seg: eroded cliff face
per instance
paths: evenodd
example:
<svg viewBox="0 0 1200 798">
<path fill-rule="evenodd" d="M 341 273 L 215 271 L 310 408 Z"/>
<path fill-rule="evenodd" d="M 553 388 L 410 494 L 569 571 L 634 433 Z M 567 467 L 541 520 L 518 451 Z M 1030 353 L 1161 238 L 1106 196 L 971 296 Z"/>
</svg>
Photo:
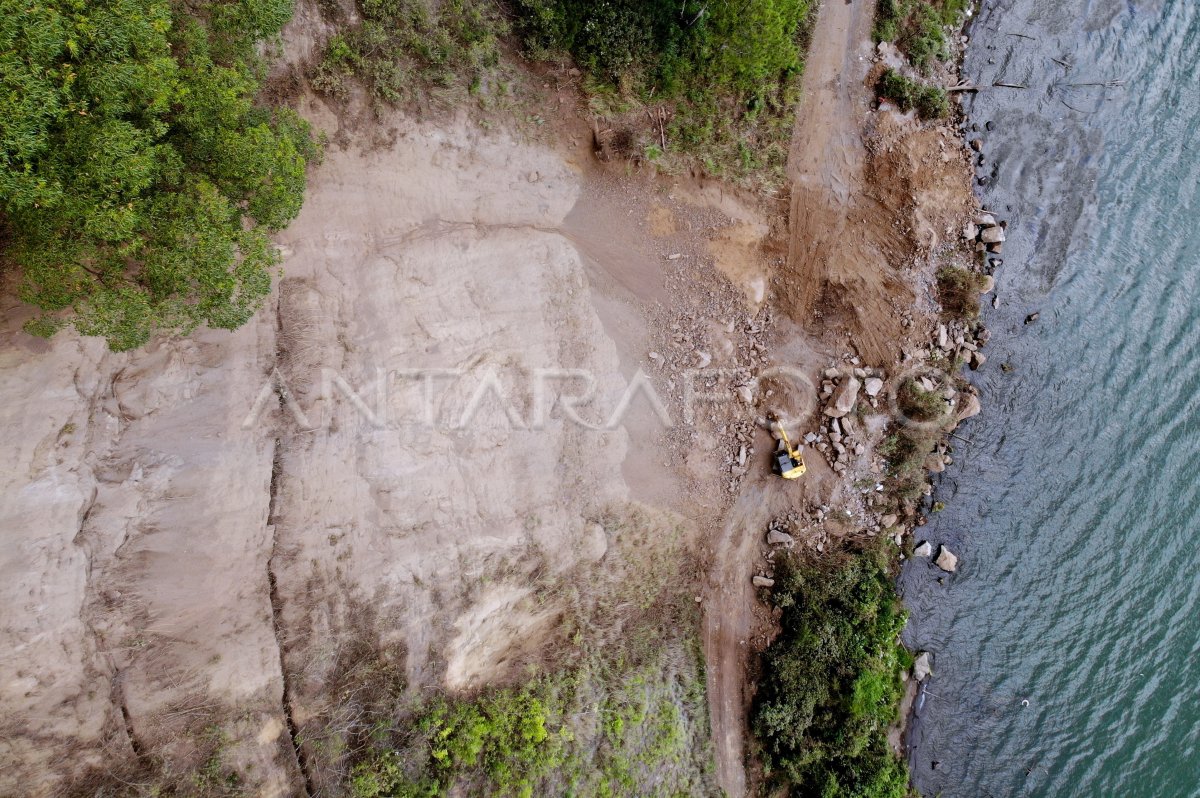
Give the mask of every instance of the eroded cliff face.
<svg viewBox="0 0 1200 798">
<path fill-rule="evenodd" d="M 620 349 L 601 322 L 580 256 L 557 230 L 579 194 L 580 176 L 556 153 L 463 125 L 425 127 L 399 120 L 393 145 L 370 153 L 332 148 L 313 177 L 302 215 L 280 239 L 286 267 L 272 304 L 236 333 L 209 331 L 116 356 L 97 342 L 62 334 L 46 344 L 21 333 L 22 308 L 7 306 L 0 341 L 0 425 L 9 457 L 0 488 L 0 604 L 0 707 L 3 711 L 2 794 L 58 795 L 73 778 L 155 767 L 175 776 L 203 766 L 217 749 L 256 793 L 284 796 L 321 786 L 307 760 L 323 755 L 303 738 L 318 738 L 348 646 L 367 639 L 411 686 L 469 687 L 498 677 L 531 652 L 553 625 L 553 611 L 530 599 L 531 572 L 565 569 L 604 550 L 594 519 L 629 493 L 620 471 L 628 447 L 625 430 L 594 431 L 570 423 L 535 386 L 537 369 L 580 369 L 597 376 L 596 418 L 606 415 L 627 385 Z"/>
</svg>

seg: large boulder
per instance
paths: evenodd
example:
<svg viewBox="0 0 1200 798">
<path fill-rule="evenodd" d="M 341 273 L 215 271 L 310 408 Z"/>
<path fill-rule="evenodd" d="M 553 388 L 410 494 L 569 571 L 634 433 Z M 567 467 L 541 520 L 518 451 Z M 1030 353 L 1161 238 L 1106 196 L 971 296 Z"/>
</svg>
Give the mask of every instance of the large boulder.
<svg viewBox="0 0 1200 798">
<path fill-rule="evenodd" d="M 980 235 L 980 240 L 986 244 L 996 244 L 1006 241 L 1005 228 L 998 226 L 984 228 Z"/>
<path fill-rule="evenodd" d="M 922 652 L 915 658 L 913 669 L 913 676 L 918 681 L 922 681 L 929 677 L 932 673 L 931 666 L 931 656 L 929 652 Z"/>
<path fill-rule="evenodd" d="M 958 559 L 945 545 L 940 546 L 938 555 L 935 564 L 944 571 L 951 573 L 955 572 L 957 567 Z"/>
<path fill-rule="evenodd" d="M 956 420 L 960 422 L 968 418 L 974 417 L 980 413 L 982 408 L 978 397 L 973 394 L 967 393 L 964 400 L 960 404 L 956 416 Z"/>
<path fill-rule="evenodd" d="M 856 405 L 859 392 L 863 383 L 856 377 L 850 376 L 843 381 L 834 397 L 833 402 L 826 410 L 826 415 L 836 418 L 844 416 L 852 411 Z"/>
<path fill-rule="evenodd" d="M 768 532 L 767 539 L 768 545 L 781 545 L 789 547 L 794 546 L 794 538 L 789 534 L 780 530 L 772 529 Z"/>
</svg>

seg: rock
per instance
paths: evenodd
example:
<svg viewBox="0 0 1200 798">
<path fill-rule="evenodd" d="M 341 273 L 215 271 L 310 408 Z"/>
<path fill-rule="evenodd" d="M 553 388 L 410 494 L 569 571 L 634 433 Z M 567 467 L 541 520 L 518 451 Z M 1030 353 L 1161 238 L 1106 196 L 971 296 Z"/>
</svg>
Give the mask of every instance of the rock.
<svg viewBox="0 0 1200 798">
<path fill-rule="evenodd" d="M 810 432 L 805 434 L 804 439 L 805 443 L 810 444 L 814 444 L 818 439 L 819 437 L 816 433 Z"/>
<path fill-rule="evenodd" d="M 773 529 L 768 532 L 767 541 L 768 545 L 783 545 L 789 547 L 794 545 L 794 539 L 790 534 L 777 530 Z"/>
<path fill-rule="evenodd" d="M 996 283 L 995 278 L 991 275 L 984 275 L 980 287 L 980 294 L 986 294 L 992 292 L 995 288 Z"/>
<path fill-rule="evenodd" d="M 1029 314 L 1028 314 L 1024 321 L 1026 325 L 1036 322 L 1040 317 L 1040 312 L 1034 312 Z"/>
<path fill-rule="evenodd" d="M 824 371 L 824 377 L 831 380 L 836 379 L 841 376 L 841 372 L 836 368 L 830 368 Z"/>
<path fill-rule="evenodd" d="M 660 360 L 660 355 L 656 351 L 652 351 L 648 353 L 649 359 L 655 361 Z"/>
<path fill-rule="evenodd" d="M 999 300 L 998 296 L 993 296 L 991 304 L 994 309 L 999 307 Z"/>
<path fill-rule="evenodd" d="M 606 532 L 603 526 L 599 524 L 591 524 L 581 542 L 580 553 L 584 559 L 592 561 L 599 561 L 606 555 L 608 547 L 608 541 Z"/>
<path fill-rule="evenodd" d="M 944 349 L 948 346 L 948 332 L 946 326 L 943 324 L 939 324 L 937 330 L 937 344 L 939 348 Z"/>
<path fill-rule="evenodd" d="M 915 658 L 913 669 L 913 677 L 918 681 L 923 681 L 931 675 L 931 658 L 929 652 L 922 652 Z"/>
<path fill-rule="evenodd" d="M 931 454 L 924 460 L 924 466 L 925 470 L 935 473 L 939 473 L 943 472 L 945 468 L 945 464 L 940 455 L 935 454 Z"/>
<path fill-rule="evenodd" d="M 997 222 L 994 216 L 989 213 L 980 213 L 974 218 L 974 222 L 981 227 L 989 227 L 996 226 Z"/>
<path fill-rule="evenodd" d="M 982 152 L 983 143 L 982 139 L 978 138 L 974 138 L 970 140 L 969 145 L 974 152 Z"/>
<path fill-rule="evenodd" d="M 898 516 L 895 514 L 888 514 L 881 517 L 880 524 L 884 527 L 889 527 L 895 525 L 898 521 Z"/>
<path fill-rule="evenodd" d="M 932 544 L 928 541 L 923 541 L 915 548 L 913 554 L 917 557 L 928 557 L 932 555 Z"/>
<path fill-rule="evenodd" d="M 740 400 L 745 404 L 749 405 L 753 403 L 753 392 L 750 386 L 746 385 L 737 388 L 736 390 Z"/>
<path fill-rule="evenodd" d="M 941 545 L 935 563 L 941 569 L 949 573 L 955 572 L 957 567 L 958 559 L 945 545 Z"/>
<path fill-rule="evenodd" d="M 1003 250 L 1003 245 L 1000 241 L 995 243 L 987 244 L 981 244 L 987 253 L 996 254 L 1001 254 Z"/>
<path fill-rule="evenodd" d="M 977 415 L 982 411 L 981 403 L 976 395 L 967 393 L 965 401 L 961 402 L 956 417 L 959 422 Z"/>
<path fill-rule="evenodd" d="M 775 583 L 773 579 L 766 577 L 755 575 L 752 579 L 752 583 L 755 587 L 768 588 L 772 587 Z"/>
<path fill-rule="evenodd" d="M 968 222 L 963 229 L 963 238 L 969 241 L 974 241 L 978 236 L 980 231 L 978 226 L 972 222 Z"/>
<path fill-rule="evenodd" d="M 1006 234 L 1004 228 L 996 226 L 984 229 L 980 235 L 980 240 L 986 244 L 993 244 L 1000 243 L 1006 240 Z"/>
<path fill-rule="evenodd" d="M 852 411 L 855 407 L 862 384 L 858 378 L 851 376 L 843 382 L 834 398 L 833 409 L 838 412 L 829 414 L 835 418 L 843 416 Z"/>
<path fill-rule="evenodd" d="M 985 364 L 987 358 L 983 353 L 976 351 L 971 354 L 970 363 L 970 367 L 972 370 L 976 370 Z"/>
<path fill-rule="evenodd" d="M 876 397 L 881 391 L 884 384 L 883 380 L 877 377 L 871 377 L 865 380 L 864 385 L 865 393 L 870 397 Z"/>
<path fill-rule="evenodd" d="M 697 361 L 697 368 L 706 368 L 711 363 L 712 357 L 707 351 L 696 351 Z"/>
<path fill-rule="evenodd" d="M 865 369 L 861 368 L 853 368 L 853 375 L 860 380 L 865 379 L 867 375 Z"/>
</svg>

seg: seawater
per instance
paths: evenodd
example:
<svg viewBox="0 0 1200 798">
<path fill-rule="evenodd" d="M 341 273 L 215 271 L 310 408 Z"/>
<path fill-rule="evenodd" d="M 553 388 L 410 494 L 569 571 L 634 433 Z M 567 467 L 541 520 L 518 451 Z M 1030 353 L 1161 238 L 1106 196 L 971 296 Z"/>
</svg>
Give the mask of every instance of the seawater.
<svg viewBox="0 0 1200 798">
<path fill-rule="evenodd" d="M 997 271 L 999 308 L 986 307 L 982 319 L 993 332 L 986 365 L 971 377 L 980 387 L 984 413 L 960 429 L 952 466 L 937 479 L 935 497 L 948 503 L 918 534 L 959 554 L 959 571 L 945 578 L 924 559 L 907 562 L 899 587 L 912 615 L 905 642 L 934 654 L 933 668 L 911 730 L 909 756 L 917 788 L 929 796 L 1200 796 L 1200 195 L 1200 2 L 1192 0 L 985 0 L 968 31 L 967 80 L 986 86 L 1005 81 L 1027 89 L 983 89 L 966 102 L 970 123 L 984 141 L 980 200 L 1009 224 L 1002 265 Z"/>
</svg>

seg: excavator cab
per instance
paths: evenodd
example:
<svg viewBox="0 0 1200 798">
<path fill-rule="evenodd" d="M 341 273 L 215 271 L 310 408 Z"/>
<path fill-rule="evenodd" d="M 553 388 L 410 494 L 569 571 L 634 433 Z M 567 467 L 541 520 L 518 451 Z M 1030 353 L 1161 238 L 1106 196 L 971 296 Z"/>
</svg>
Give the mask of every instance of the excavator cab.
<svg viewBox="0 0 1200 798">
<path fill-rule="evenodd" d="M 781 423 L 777 424 L 781 437 L 778 448 L 773 454 L 772 464 L 774 471 L 785 479 L 794 479 L 798 478 L 806 473 L 806 465 L 802 455 L 797 449 L 793 448 Z"/>
</svg>

